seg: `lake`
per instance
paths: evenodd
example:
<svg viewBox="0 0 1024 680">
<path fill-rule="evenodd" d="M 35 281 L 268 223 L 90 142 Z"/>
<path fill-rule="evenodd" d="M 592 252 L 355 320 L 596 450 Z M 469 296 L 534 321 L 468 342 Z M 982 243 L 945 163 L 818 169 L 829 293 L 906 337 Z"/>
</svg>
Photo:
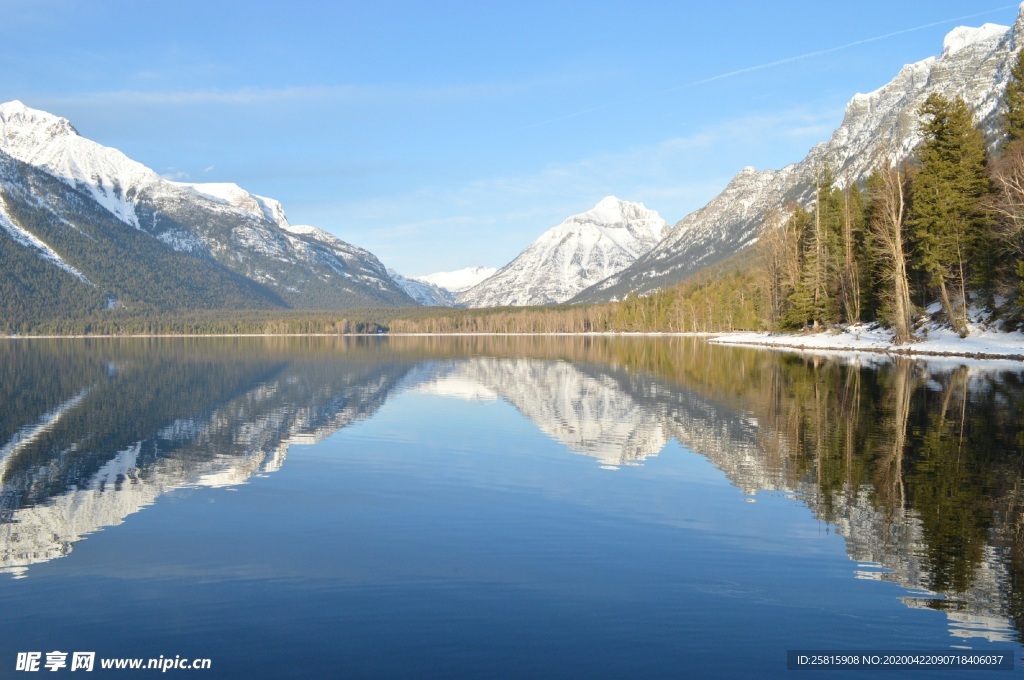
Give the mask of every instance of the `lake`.
<svg viewBox="0 0 1024 680">
<path fill-rule="evenodd" d="M 0 590 L 6 621 L 0 641 L 0 676 L 19 677 L 32 666 L 70 674 L 76 652 L 92 652 L 97 676 L 151 677 L 160 670 L 103 670 L 103 660 L 210 661 L 207 671 L 170 667 L 168 674 L 213 678 L 574 677 L 804 677 L 786 666 L 795 651 L 975 652 L 1008 655 L 1020 669 L 1024 623 L 1024 366 L 1018 363 L 799 354 L 712 345 L 699 338 L 533 337 L 352 337 L 9 340 L 0 343 Z M 938 677 L 982 677 L 960 665 Z"/>
</svg>

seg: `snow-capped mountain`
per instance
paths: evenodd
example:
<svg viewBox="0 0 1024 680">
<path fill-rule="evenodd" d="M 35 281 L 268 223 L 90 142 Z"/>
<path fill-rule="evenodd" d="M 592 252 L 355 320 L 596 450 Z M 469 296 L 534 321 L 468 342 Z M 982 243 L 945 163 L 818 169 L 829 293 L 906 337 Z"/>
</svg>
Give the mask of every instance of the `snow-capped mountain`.
<svg viewBox="0 0 1024 680">
<path fill-rule="evenodd" d="M 419 304 L 425 306 L 453 306 L 455 302 L 455 295 L 450 291 L 434 284 L 427 282 L 422 279 L 408 278 L 389 268 L 388 272 L 391 277 L 405 292 L 409 296 Z"/>
<path fill-rule="evenodd" d="M 5 205 L 4 232 L 22 234 L 21 242 L 33 238 L 47 245 L 49 261 L 63 260 L 67 264 L 84 257 L 69 247 L 76 231 L 89 237 L 77 243 L 89 248 L 88 240 L 101 244 L 115 236 L 101 229 L 79 225 L 79 215 L 97 205 L 121 223 L 162 244 L 165 251 L 182 255 L 208 269 L 220 270 L 223 277 L 248 280 L 261 289 L 268 305 L 312 309 L 334 309 L 364 305 L 414 304 L 388 275 L 383 265 L 369 252 L 351 245 L 315 227 L 290 225 L 280 202 L 251 194 L 235 184 L 187 184 L 172 182 L 120 152 L 80 136 L 69 121 L 14 101 L 0 104 L 0 152 L 14 160 L 0 185 L 0 193 Z M 37 190 L 45 181 L 26 182 L 26 171 L 18 162 L 57 178 L 69 189 L 64 192 L 50 186 L 42 197 Z M 148 296 L 144 286 L 128 286 L 135 298 L 145 301 Z M 225 307 L 222 300 L 208 299 L 194 307 Z M 78 268 L 83 276 L 93 280 L 95 271 Z M 161 257 L 179 262 L 184 260 L 164 252 Z M 150 245 L 139 247 L 155 253 Z M 149 269 L 159 265 L 149 261 Z M 108 268 L 121 264 L 108 262 Z M 12 206 L 20 201 L 21 210 Z"/>
<path fill-rule="evenodd" d="M 663 241 L 629 267 L 577 295 L 574 302 L 593 302 L 624 297 L 629 292 L 646 293 L 681 280 L 701 268 L 721 260 L 754 242 L 766 212 L 781 208 L 790 200 L 805 206 L 812 203 L 814 180 L 827 164 L 841 187 L 864 180 L 878 164 L 905 160 L 921 140 L 918 109 L 929 95 L 936 92 L 948 98 L 963 97 L 992 142 L 998 125 L 1000 103 L 1024 28 L 1024 10 L 1013 27 L 986 24 L 978 28 L 958 27 L 946 36 L 941 54 L 903 67 L 891 82 L 868 94 L 856 94 L 847 105 L 844 120 L 828 141 L 815 146 L 801 162 L 776 170 L 742 169 L 717 198 L 680 221 Z"/>
<path fill-rule="evenodd" d="M 0 151 L 0 325 L 11 330 L 42 320 L 100 315 L 113 307 L 145 312 L 192 309 L 244 309 L 286 307 L 287 303 L 272 290 L 233 271 L 209 257 L 199 257 L 175 249 L 117 218 L 83 189 L 74 188 L 44 170 L 21 162 Z"/>
<path fill-rule="evenodd" d="M 490 277 L 456 297 L 459 303 L 468 307 L 541 305 L 564 302 L 586 288 L 625 268 L 658 243 L 669 230 L 669 225 L 655 211 L 647 209 L 642 204 L 627 202 L 611 196 L 602 199 L 592 210 L 572 216 L 546 232 L 512 261 Z"/>
<path fill-rule="evenodd" d="M 497 269 L 493 267 L 479 266 L 473 266 L 450 272 L 439 272 L 425 276 L 413 277 L 413 279 L 437 286 L 453 293 L 459 293 L 469 289 L 496 273 Z"/>
</svg>

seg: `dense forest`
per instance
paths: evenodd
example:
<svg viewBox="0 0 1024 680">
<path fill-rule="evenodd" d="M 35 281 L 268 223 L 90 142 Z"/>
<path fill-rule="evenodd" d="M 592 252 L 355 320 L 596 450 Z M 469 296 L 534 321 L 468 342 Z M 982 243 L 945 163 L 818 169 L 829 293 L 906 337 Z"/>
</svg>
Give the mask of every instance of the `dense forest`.
<svg viewBox="0 0 1024 680">
<path fill-rule="evenodd" d="M 631 297 L 624 301 L 599 305 L 488 308 L 472 309 L 440 307 L 352 309 L 336 311 L 284 310 L 196 310 L 154 313 L 114 309 L 87 315 L 0 322 L 0 332 L 16 335 L 210 335 L 255 334 L 278 335 L 307 334 L 450 333 L 587 333 L 620 332 L 699 332 L 764 328 L 761 297 L 756 282 L 757 268 L 748 260 L 757 253 L 744 253 L 677 286 L 643 297 Z"/>
</svg>

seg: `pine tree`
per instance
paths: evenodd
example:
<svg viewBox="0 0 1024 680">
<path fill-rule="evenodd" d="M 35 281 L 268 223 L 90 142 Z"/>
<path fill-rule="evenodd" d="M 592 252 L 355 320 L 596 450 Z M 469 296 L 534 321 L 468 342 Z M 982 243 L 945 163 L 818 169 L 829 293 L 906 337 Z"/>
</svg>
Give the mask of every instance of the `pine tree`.
<svg viewBox="0 0 1024 680">
<path fill-rule="evenodd" d="M 920 167 L 912 186 L 912 212 L 910 222 L 916 246 L 917 265 L 928 274 L 932 285 L 937 289 L 950 322 L 961 336 L 967 333 L 967 286 L 972 274 L 971 259 L 985 251 L 980 246 L 989 239 L 990 225 L 980 200 L 990 191 L 990 182 L 986 172 L 987 157 L 983 135 L 974 125 L 970 111 L 962 98 L 949 100 L 937 94 L 931 94 L 920 109 L 924 141 L 918 151 Z"/>
<path fill-rule="evenodd" d="M 998 247 L 993 249 L 993 254 L 998 258 L 996 267 L 1003 282 L 1013 290 L 1018 318 L 1024 311 L 1024 50 L 1020 50 L 1011 69 L 1011 78 L 1005 90 L 1004 148 L 990 167 L 995 191 L 989 204 L 996 219 L 994 240 Z"/>
<path fill-rule="evenodd" d="M 1024 139 L 1024 49 L 1018 51 L 1017 56 L 1011 69 L 1011 78 L 1006 87 L 1005 96 L 1006 113 L 1005 132 L 1007 140 L 1011 142 Z"/>
<path fill-rule="evenodd" d="M 827 164 L 821 170 L 815 186 L 815 200 L 808 217 L 810 222 L 805 226 L 803 243 L 804 255 L 800 284 L 795 288 L 794 307 L 812 328 L 818 329 L 836 322 L 839 308 L 840 288 L 840 278 L 843 268 L 842 238 L 844 209 L 842 194 L 834 185 L 834 178 Z"/>
<path fill-rule="evenodd" d="M 782 313 L 782 326 L 789 328 L 803 328 L 814 325 L 820 318 L 819 299 L 815 299 L 815 287 L 818 275 L 818 264 L 813 260 L 817 251 L 816 224 L 814 215 L 798 206 L 791 206 L 787 227 L 791 230 L 792 237 L 797 243 L 797 261 L 792 263 L 797 268 Z"/>
</svg>

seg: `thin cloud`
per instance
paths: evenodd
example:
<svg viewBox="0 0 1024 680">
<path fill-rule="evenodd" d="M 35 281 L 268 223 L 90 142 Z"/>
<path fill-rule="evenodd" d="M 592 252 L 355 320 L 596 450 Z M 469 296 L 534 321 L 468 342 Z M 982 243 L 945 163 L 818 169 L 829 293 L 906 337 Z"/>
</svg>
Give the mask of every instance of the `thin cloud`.
<svg viewBox="0 0 1024 680">
<path fill-rule="evenodd" d="M 502 83 L 482 83 L 459 85 L 418 86 L 388 85 L 316 85 L 269 88 L 246 87 L 229 89 L 215 88 L 188 90 L 123 90 L 85 93 L 47 100 L 59 104 L 77 104 L 186 106 L 207 104 L 237 106 L 332 102 L 373 102 L 406 101 L 422 103 L 441 103 L 514 97 L 535 89 L 563 85 L 567 78 L 559 76 Z"/>
<path fill-rule="evenodd" d="M 369 98 L 376 96 L 372 88 L 349 86 L 306 86 L 304 87 L 216 89 L 170 91 L 147 90 L 94 92 L 58 98 L 54 100 L 64 104 L 142 104 L 166 106 L 183 106 L 201 104 L 246 105 L 268 104 L 348 98 Z"/>
<path fill-rule="evenodd" d="M 1016 7 L 1016 5 L 1007 5 L 976 13 L 950 18 L 896 31 L 851 42 L 838 46 L 809 52 L 782 59 L 751 66 L 712 76 L 686 84 L 666 89 L 663 93 L 722 80 L 744 74 L 833 53 L 862 45 L 880 41 L 933 27 L 986 15 Z"/>
<path fill-rule="evenodd" d="M 554 164 L 523 174 L 483 177 L 451 187 L 426 186 L 399 194 L 303 206 L 309 216 L 300 218 L 314 223 L 319 216 L 342 238 L 379 248 L 379 256 L 387 255 L 398 237 L 421 237 L 442 227 L 460 229 L 492 248 L 506 248 L 512 256 L 541 233 L 569 215 L 586 210 L 605 195 L 614 194 L 625 200 L 640 201 L 672 223 L 704 204 L 722 190 L 739 168 L 709 168 L 703 165 L 703 153 L 720 145 L 748 147 L 760 139 L 787 137 L 807 139 L 808 146 L 822 139 L 812 131 L 833 129 L 841 110 L 823 112 L 794 109 L 776 114 L 730 119 L 693 133 L 621 151 L 591 155 L 572 162 Z"/>
<path fill-rule="evenodd" d="M 666 94 L 680 90 L 735 77 L 740 75 L 772 68 L 803 60 L 809 59 L 876 42 L 946 24 L 974 18 L 1017 7 L 1017 5 L 1005 5 L 983 11 L 945 19 L 858 40 L 833 47 L 809 52 L 781 59 L 754 65 L 711 76 L 688 83 L 671 87 L 662 90 L 657 94 Z M 585 115 L 594 112 L 622 105 L 619 101 L 605 104 L 565 114 L 526 125 L 516 129 L 515 131 L 522 131 Z"/>
</svg>

